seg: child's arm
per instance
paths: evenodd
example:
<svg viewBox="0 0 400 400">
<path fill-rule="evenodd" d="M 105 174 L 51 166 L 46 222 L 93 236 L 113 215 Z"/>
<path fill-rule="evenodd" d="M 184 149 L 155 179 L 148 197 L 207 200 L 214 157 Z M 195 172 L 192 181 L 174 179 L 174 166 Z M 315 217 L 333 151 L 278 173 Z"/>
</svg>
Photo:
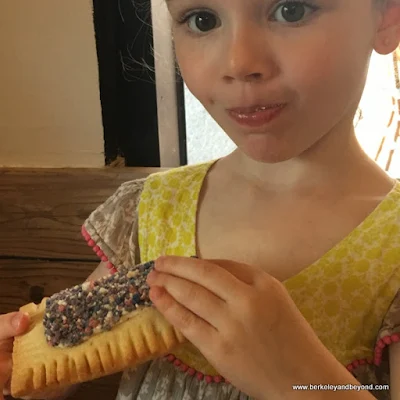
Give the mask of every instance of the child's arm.
<svg viewBox="0 0 400 400">
<path fill-rule="evenodd" d="M 92 273 L 86 280 L 87 281 L 92 281 L 97 280 L 103 277 L 103 276 L 110 275 L 110 271 L 107 267 L 107 263 L 105 262 L 100 262 L 100 263 L 97 267 Z"/>
</svg>

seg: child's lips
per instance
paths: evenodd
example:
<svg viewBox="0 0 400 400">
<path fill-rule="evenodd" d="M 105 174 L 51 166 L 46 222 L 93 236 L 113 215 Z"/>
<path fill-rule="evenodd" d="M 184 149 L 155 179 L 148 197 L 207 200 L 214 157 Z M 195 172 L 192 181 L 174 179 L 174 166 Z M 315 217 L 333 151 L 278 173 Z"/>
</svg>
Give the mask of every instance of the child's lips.
<svg viewBox="0 0 400 400">
<path fill-rule="evenodd" d="M 254 127 L 260 127 L 267 124 L 271 122 L 278 117 L 286 106 L 286 104 L 276 104 L 278 105 L 266 106 L 262 106 L 244 107 L 236 108 L 228 110 L 228 114 L 234 121 L 243 126 Z"/>
<path fill-rule="evenodd" d="M 286 103 L 270 103 L 272 104 L 268 104 L 262 105 L 263 104 L 258 104 L 247 106 L 241 106 L 228 109 L 228 111 L 238 114 L 242 114 L 243 115 L 248 114 L 252 114 L 258 112 L 264 111 L 270 109 L 274 109 L 278 107 L 282 107 Z"/>
</svg>

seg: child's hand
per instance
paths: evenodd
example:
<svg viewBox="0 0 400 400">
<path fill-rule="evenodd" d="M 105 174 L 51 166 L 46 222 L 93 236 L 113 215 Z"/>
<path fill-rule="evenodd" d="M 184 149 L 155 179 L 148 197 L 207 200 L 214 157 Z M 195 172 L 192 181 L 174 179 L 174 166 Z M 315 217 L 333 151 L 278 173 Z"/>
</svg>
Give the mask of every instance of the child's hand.
<svg viewBox="0 0 400 400">
<path fill-rule="evenodd" d="M 15 336 L 22 334 L 29 328 L 29 316 L 20 312 L 14 312 L 8 314 L 0 315 L 0 400 L 4 400 L 4 395 L 10 394 L 9 389 L 10 380 L 12 369 L 12 361 L 13 341 Z"/>
<path fill-rule="evenodd" d="M 323 369 L 328 352 L 302 315 L 281 283 L 259 268 L 225 260 L 204 260 L 172 256 L 158 258 L 154 270 L 149 274 L 150 296 L 157 309 L 198 348 L 218 372 L 239 389 L 251 396 L 261 399 L 289 398 L 284 395 L 293 392 L 292 385 L 312 383 L 319 377 L 318 372 Z"/>
<path fill-rule="evenodd" d="M 29 315 L 21 312 L 14 312 L 8 314 L 0 315 L 0 400 L 4 400 L 4 396 L 10 395 L 10 381 L 12 370 L 12 354 L 14 337 L 25 333 L 28 329 L 30 320 Z M 48 390 L 38 393 L 33 397 L 26 397 L 26 399 L 48 399 L 63 400 L 71 393 L 76 390 L 77 385 L 72 387 L 60 389 Z"/>
</svg>

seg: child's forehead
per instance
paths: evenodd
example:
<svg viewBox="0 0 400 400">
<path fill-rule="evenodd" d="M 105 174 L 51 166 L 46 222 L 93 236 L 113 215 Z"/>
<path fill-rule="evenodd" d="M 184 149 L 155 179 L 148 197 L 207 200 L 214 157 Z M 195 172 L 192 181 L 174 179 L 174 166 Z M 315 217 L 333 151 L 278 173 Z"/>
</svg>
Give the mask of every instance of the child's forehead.
<svg viewBox="0 0 400 400">
<path fill-rule="evenodd" d="M 374 17 L 386 11 L 387 4 L 391 1 L 400 3 L 400 0 L 160 0 L 165 2 L 172 15 L 183 12 L 181 10 L 207 9 L 218 14 L 222 13 L 226 16 L 230 13 L 238 17 L 244 17 L 253 14 L 259 17 L 265 14 L 264 12 L 268 14 L 286 5 L 291 6 L 298 5 L 318 10 L 320 15 L 324 17 L 328 16 L 332 23 L 337 18 L 349 20 L 349 18 L 353 18 L 355 24 L 361 21 L 369 20 L 368 14 L 373 13 Z"/>
<path fill-rule="evenodd" d="M 203 5 L 199 3 L 207 4 L 207 6 L 212 6 L 213 4 L 223 6 L 235 7 L 235 5 L 244 5 L 248 6 L 255 5 L 279 5 L 287 3 L 294 4 L 302 3 L 309 4 L 333 6 L 345 7 L 349 4 L 349 0 L 311 0 L 307 1 L 301 0 L 284 0 L 280 1 L 274 0 L 229 0 L 229 3 L 225 0 L 165 0 L 168 6 L 175 6 L 179 5 L 181 6 L 198 4 L 196 5 Z M 359 3 L 366 7 L 371 4 L 382 5 L 386 4 L 389 0 L 350 0 L 353 2 Z"/>
</svg>

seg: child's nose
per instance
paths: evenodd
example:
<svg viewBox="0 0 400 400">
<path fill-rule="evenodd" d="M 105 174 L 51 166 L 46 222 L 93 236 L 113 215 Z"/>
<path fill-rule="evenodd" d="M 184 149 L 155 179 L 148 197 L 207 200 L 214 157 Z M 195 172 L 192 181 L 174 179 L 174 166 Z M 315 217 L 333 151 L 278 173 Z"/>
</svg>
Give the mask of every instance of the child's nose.
<svg viewBox="0 0 400 400">
<path fill-rule="evenodd" d="M 242 30 L 241 32 L 236 32 L 234 36 L 229 40 L 229 44 L 225 47 L 224 58 L 222 61 L 225 65 L 224 75 L 226 80 L 254 81 L 255 80 L 269 80 L 279 73 L 279 68 L 269 42 L 260 31 L 254 32 Z"/>
</svg>

